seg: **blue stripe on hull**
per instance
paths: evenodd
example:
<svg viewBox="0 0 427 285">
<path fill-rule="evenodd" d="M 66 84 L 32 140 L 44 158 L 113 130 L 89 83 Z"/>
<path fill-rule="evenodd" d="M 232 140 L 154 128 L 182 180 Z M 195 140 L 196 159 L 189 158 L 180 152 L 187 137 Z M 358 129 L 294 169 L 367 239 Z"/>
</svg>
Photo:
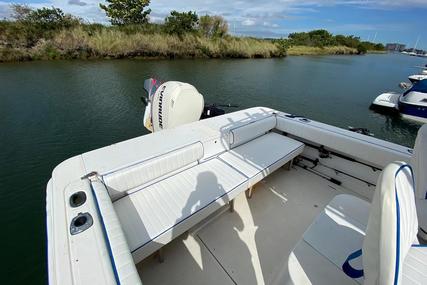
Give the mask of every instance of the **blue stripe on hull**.
<svg viewBox="0 0 427 285">
<path fill-rule="evenodd" d="M 404 114 L 417 117 L 426 118 L 427 118 L 427 107 L 419 106 L 412 105 L 399 102 L 399 109 L 402 114 Z"/>
</svg>

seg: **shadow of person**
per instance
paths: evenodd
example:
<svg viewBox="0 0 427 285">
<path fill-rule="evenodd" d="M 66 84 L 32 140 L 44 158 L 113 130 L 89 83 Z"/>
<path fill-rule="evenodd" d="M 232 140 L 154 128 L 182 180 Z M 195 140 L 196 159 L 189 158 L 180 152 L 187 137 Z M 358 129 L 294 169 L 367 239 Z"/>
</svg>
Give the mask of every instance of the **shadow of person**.
<svg viewBox="0 0 427 285">
<path fill-rule="evenodd" d="M 194 256 L 195 259 L 201 260 L 203 270 L 208 277 L 211 273 L 208 267 L 213 265 L 218 266 L 218 261 L 224 273 L 223 276 L 229 278 L 232 283 L 251 284 L 257 284 L 257 279 L 253 265 L 254 259 L 245 241 L 245 224 L 242 218 L 238 212 L 231 213 L 227 211 L 196 233 L 196 238 L 200 240 L 200 245 L 204 248 L 200 252 L 200 256 Z M 205 208 L 213 208 L 208 210 L 213 212 L 230 201 L 228 194 L 223 187 L 214 173 L 209 171 L 206 171 L 199 174 L 197 178 L 197 185 L 188 198 L 185 206 L 182 210 L 182 217 L 176 222 L 179 222 Z"/>
<path fill-rule="evenodd" d="M 209 171 L 205 171 L 198 174 L 195 188 L 191 192 L 186 201 L 186 205 L 183 207 L 181 217 L 177 221 L 177 223 L 184 219 L 185 219 L 199 211 L 204 208 L 212 205 L 218 198 L 222 197 L 226 203 L 228 201 L 228 197 L 225 197 L 226 193 L 222 185 L 218 183 L 218 179 L 214 173 Z"/>
</svg>

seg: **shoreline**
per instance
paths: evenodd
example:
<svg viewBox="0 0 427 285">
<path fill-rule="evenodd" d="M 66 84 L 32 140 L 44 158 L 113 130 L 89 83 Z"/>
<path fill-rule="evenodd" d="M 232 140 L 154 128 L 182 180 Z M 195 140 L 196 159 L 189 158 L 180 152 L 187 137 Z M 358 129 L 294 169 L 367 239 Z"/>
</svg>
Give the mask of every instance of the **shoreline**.
<svg viewBox="0 0 427 285">
<path fill-rule="evenodd" d="M 76 60 L 85 61 L 112 60 L 123 60 L 127 59 L 142 60 L 168 60 L 191 59 L 221 59 L 225 60 L 240 59 L 267 59 L 292 57 L 309 56 L 333 56 L 346 55 L 359 56 L 360 54 L 355 51 L 351 51 L 343 52 L 339 51 L 333 52 L 326 51 L 317 53 L 311 51 L 305 52 L 291 51 L 283 56 L 275 56 L 263 57 L 259 56 L 249 57 L 227 57 L 217 56 L 219 57 L 197 56 L 179 56 L 181 55 L 160 56 L 128 55 L 108 56 L 87 56 L 84 54 L 70 57 L 68 56 L 55 56 L 54 58 L 46 57 L 38 57 L 34 58 L 27 54 L 18 54 L 19 59 L 5 60 L 1 58 L 2 54 L 2 50 L 0 47 L 0 64 L 5 63 L 21 63 L 25 62 L 48 61 L 72 61 Z M 388 52 L 369 51 L 365 54 L 380 55 L 384 55 Z"/>
<path fill-rule="evenodd" d="M 44 55 L 39 54 L 35 54 L 33 50 L 29 49 L 11 48 L 4 48 L 0 47 L 0 63 L 15 63 L 20 62 L 43 61 L 72 60 L 117 60 L 124 59 L 147 60 L 163 60 L 186 59 L 258 59 L 283 58 L 297 56 L 323 56 L 346 55 L 360 55 L 356 49 L 343 46 L 331 46 L 322 48 L 307 46 L 295 46 L 287 49 L 285 54 L 276 54 L 272 53 L 268 54 L 242 55 L 237 54 L 231 55 L 221 55 L 191 54 L 159 54 L 155 55 L 153 51 L 148 52 L 140 50 L 131 51 L 124 54 L 93 54 L 89 51 L 80 49 L 75 51 L 53 50 Z M 387 54 L 387 51 L 373 51 L 369 50 L 366 54 Z M 5 51 L 10 54 L 5 56 Z"/>
</svg>

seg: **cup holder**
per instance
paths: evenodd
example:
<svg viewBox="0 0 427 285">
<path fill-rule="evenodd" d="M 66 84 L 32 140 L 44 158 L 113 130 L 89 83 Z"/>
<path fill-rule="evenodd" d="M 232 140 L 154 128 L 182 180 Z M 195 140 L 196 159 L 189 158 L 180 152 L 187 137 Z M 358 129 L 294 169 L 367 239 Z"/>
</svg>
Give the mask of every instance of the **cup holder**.
<svg viewBox="0 0 427 285">
<path fill-rule="evenodd" d="M 69 200 L 70 206 L 74 208 L 83 205 L 86 201 L 87 197 L 85 192 L 81 191 L 80 191 L 71 195 Z"/>
<path fill-rule="evenodd" d="M 80 233 L 86 230 L 92 226 L 93 224 L 93 220 L 92 216 L 88 213 L 87 212 L 85 213 L 80 213 L 75 217 L 72 219 L 70 227 L 70 231 L 71 235 L 75 235 Z"/>
</svg>

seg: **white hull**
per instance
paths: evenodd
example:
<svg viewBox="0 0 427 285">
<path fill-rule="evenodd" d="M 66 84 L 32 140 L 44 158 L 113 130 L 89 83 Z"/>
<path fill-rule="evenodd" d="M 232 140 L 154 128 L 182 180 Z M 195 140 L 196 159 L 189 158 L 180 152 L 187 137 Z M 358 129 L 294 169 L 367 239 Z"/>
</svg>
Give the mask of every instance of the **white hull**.
<svg viewBox="0 0 427 285">
<path fill-rule="evenodd" d="M 413 121 L 424 124 L 427 124 L 427 118 L 424 118 L 416 116 L 409 115 L 405 114 L 401 114 L 401 116 L 405 119 Z"/>
<path fill-rule="evenodd" d="M 372 103 L 374 105 L 386 108 L 397 109 L 398 109 L 398 106 L 399 98 L 401 95 L 401 94 L 394 92 L 387 92 L 378 96 Z"/>
<path fill-rule="evenodd" d="M 359 196 L 349 200 L 368 205 L 372 198 L 381 170 L 394 160 L 410 162 L 412 150 L 402 146 L 268 108 L 257 107 L 187 124 L 129 140 L 79 155 L 66 160 L 55 168 L 47 187 L 47 215 L 49 284 L 139 284 L 194 284 L 278 284 L 308 282 L 320 284 L 354 284 L 354 280 L 342 273 L 340 266 L 336 266 L 310 247 L 300 247 L 303 234 L 315 218 L 336 195 L 345 193 Z M 295 258 L 309 262 L 314 261 L 324 272 L 317 277 L 301 270 L 302 263 L 295 262 Z M 91 215 L 94 222 L 82 230 L 81 225 L 88 225 L 84 220 L 74 221 L 83 214 Z M 72 198 L 79 192 L 85 192 L 86 200 Z M 166 258 L 160 265 L 154 257 Z"/>
<path fill-rule="evenodd" d="M 415 74 L 408 77 L 408 78 L 412 83 L 422 80 L 427 79 L 427 75 L 425 74 Z"/>
</svg>

